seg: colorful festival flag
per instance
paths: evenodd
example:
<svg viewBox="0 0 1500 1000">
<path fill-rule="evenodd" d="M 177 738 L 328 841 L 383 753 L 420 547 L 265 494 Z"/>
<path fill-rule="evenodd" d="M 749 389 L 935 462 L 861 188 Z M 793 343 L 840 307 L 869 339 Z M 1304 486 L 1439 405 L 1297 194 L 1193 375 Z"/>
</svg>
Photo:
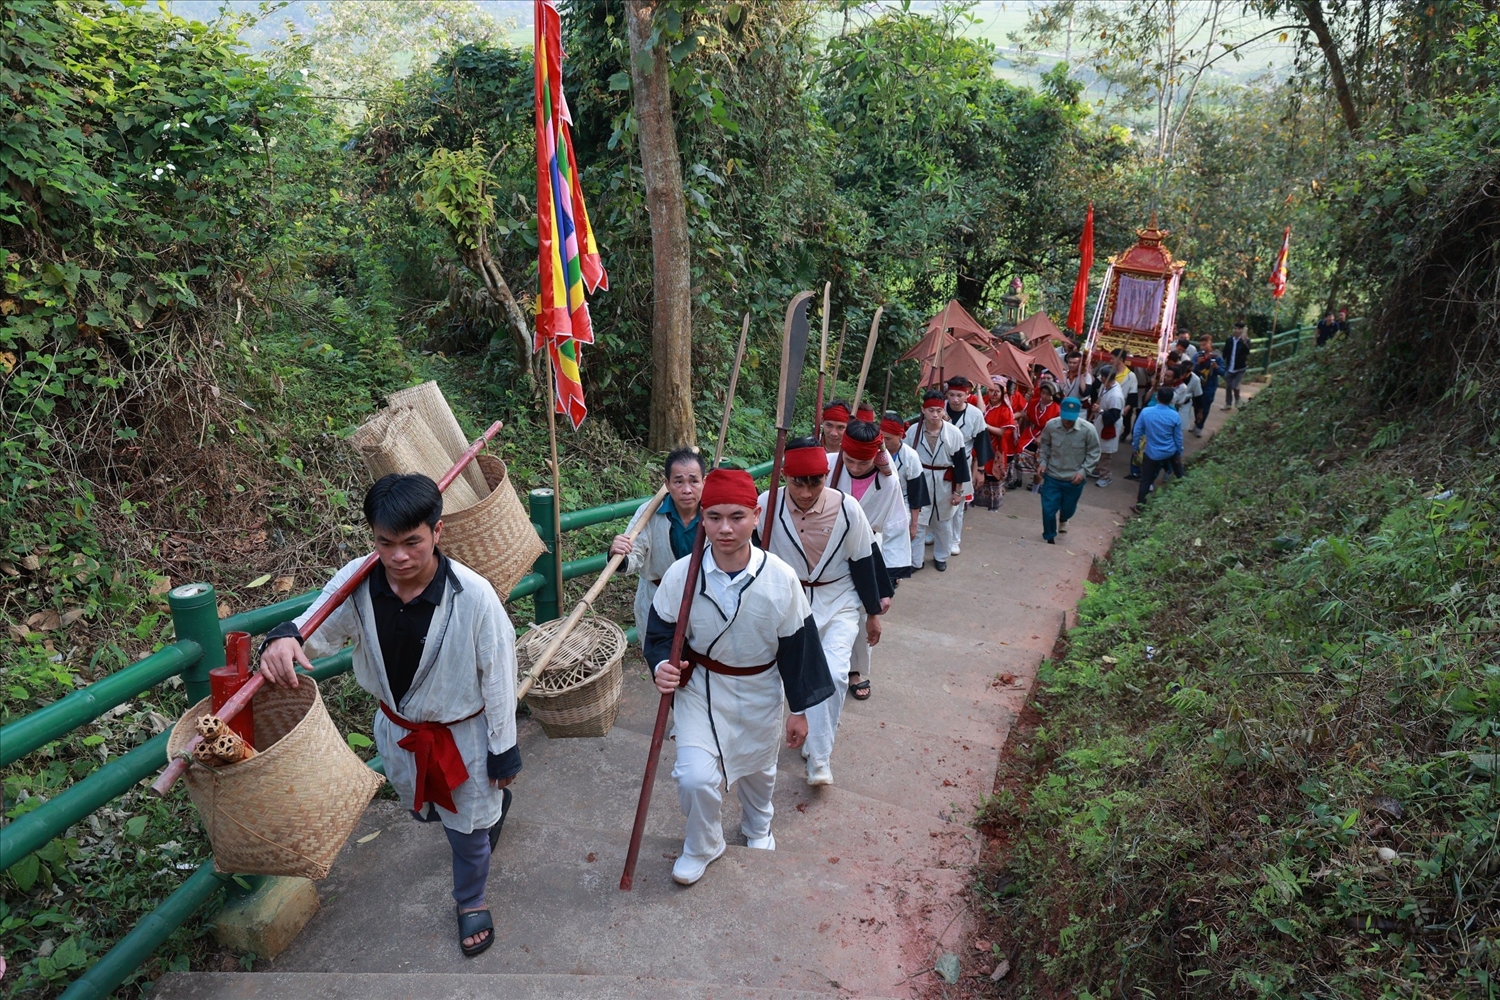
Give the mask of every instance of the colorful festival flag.
<svg viewBox="0 0 1500 1000">
<path fill-rule="evenodd" d="M 1290 232 L 1291 228 L 1289 224 L 1285 229 L 1283 243 L 1268 281 L 1272 288 L 1273 298 L 1279 299 L 1284 296 L 1287 287 L 1288 271 L 1287 267 L 1289 251 Z"/>
<path fill-rule="evenodd" d="M 535 100 L 539 273 L 539 290 L 537 299 L 535 349 L 549 351 L 555 377 L 557 413 L 566 415 L 576 431 L 587 413 L 579 372 L 580 344 L 593 344 L 594 340 L 586 294 L 609 286 L 585 207 L 570 133 L 571 117 L 562 88 L 561 22 L 554 0 L 535 0 Z"/>
<path fill-rule="evenodd" d="M 1089 275 L 1094 261 L 1094 217 L 1092 203 L 1088 207 L 1085 224 L 1080 242 L 1080 266 L 1065 326 L 1076 334 L 1082 334 L 1084 330 L 1086 307 L 1089 289 Z"/>
</svg>

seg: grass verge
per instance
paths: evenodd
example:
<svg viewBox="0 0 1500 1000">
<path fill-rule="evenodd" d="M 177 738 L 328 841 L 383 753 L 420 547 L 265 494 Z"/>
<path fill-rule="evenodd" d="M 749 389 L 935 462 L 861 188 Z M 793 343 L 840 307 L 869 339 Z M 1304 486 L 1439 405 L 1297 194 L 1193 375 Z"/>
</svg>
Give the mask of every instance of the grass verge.
<svg viewBox="0 0 1500 1000">
<path fill-rule="evenodd" d="M 1495 654 L 1500 622 L 1492 442 L 1467 433 L 1462 413 L 1422 428 L 1371 415 L 1375 376 L 1321 350 L 1258 396 L 1191 469 L 1124 529 L 1100 583 L 1088 585 L 1067 651 L 1038 672 L 1034 728 L 1021 733 L 978 820 L 991 841 L 973 887 L 983 939 L 995 942 L 971 972 L 1009 960 L 1008 975 L 964 980 L 973 996 L 1490 997 L 1500 957 L 1497 832 L 1500 828 L 1500 671 Z"/>
</svg>

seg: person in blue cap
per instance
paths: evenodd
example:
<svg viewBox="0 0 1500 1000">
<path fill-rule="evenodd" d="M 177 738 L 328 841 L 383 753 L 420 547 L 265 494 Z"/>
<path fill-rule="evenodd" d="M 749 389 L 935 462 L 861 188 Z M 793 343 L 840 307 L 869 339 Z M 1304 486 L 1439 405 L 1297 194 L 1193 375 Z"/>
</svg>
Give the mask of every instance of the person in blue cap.
<svg viewBox="0 0 1500 1000">
<path fill-rule="evenodd" d="M 1055 544 L 1055 536 L 1060 532 L 1066 532 L 1066 525 L 1074 515 L 1086 481 L 1086 473 L 1099 461 L 1101 450 L 1099 434 L 1091 422 L 1080 419 L 1082 405 L 1078 397 L 1070 396 L 1061 401 L 1060 414 L 1045 425 L 1039 438 L 1038 465 L 1043 522 L 1043 538 L 1049 544 Z"/>
</svg>

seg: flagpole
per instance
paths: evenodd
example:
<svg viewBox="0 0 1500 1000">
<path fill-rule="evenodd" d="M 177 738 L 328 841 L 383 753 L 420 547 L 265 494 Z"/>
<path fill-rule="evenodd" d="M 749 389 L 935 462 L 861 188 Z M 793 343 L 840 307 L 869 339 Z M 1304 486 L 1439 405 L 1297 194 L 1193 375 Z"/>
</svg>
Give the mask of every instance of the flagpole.
<svg viewBox="0 0 1500 1000">
<path fill-rule="evenodd" d="M 553 501 L 553 551 L 557 606 L 560 610 L 565 605 L 564 596 L 563 563 L 561 550 L 562 534 L 560 519 L 562 501 L 555 412 L 560 395 L 556 367 L 549 356 L 546 363 L 549 371 L 548 383 L 551 394 L 546 406 L 549 436 Z"/>
</svg>

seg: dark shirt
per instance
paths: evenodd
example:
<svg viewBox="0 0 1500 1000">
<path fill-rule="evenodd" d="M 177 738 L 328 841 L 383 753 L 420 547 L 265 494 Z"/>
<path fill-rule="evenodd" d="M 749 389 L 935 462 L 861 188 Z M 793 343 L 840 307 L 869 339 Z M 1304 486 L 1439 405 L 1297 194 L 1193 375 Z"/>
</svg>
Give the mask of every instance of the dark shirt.
<svg viewBox="0 0 1500 1000">
<path fill-rule="evenodd" d="M 672 497 L 667 497 L 659 509 L 659 514 L 669 519 L 669 539 L 674 558 L 679 559 L 691 554 L 700 518 L 702 513 L 701 508 L 690 521 L 684 523 Z"/>
<path fill-rule="evenodd" d="M 376 632 L 392 695 L 397 709 L 408 692 L 419 666 L 434 612 L 442 600 L 447 582 L 447 558 L 438 552 L 439 564 L 430 584 L 410 602 L 403 602 L 390 587 L 383 563 L 377 563 L 370 575 L 369 592 L 374 614 Z"/>
</svg>

